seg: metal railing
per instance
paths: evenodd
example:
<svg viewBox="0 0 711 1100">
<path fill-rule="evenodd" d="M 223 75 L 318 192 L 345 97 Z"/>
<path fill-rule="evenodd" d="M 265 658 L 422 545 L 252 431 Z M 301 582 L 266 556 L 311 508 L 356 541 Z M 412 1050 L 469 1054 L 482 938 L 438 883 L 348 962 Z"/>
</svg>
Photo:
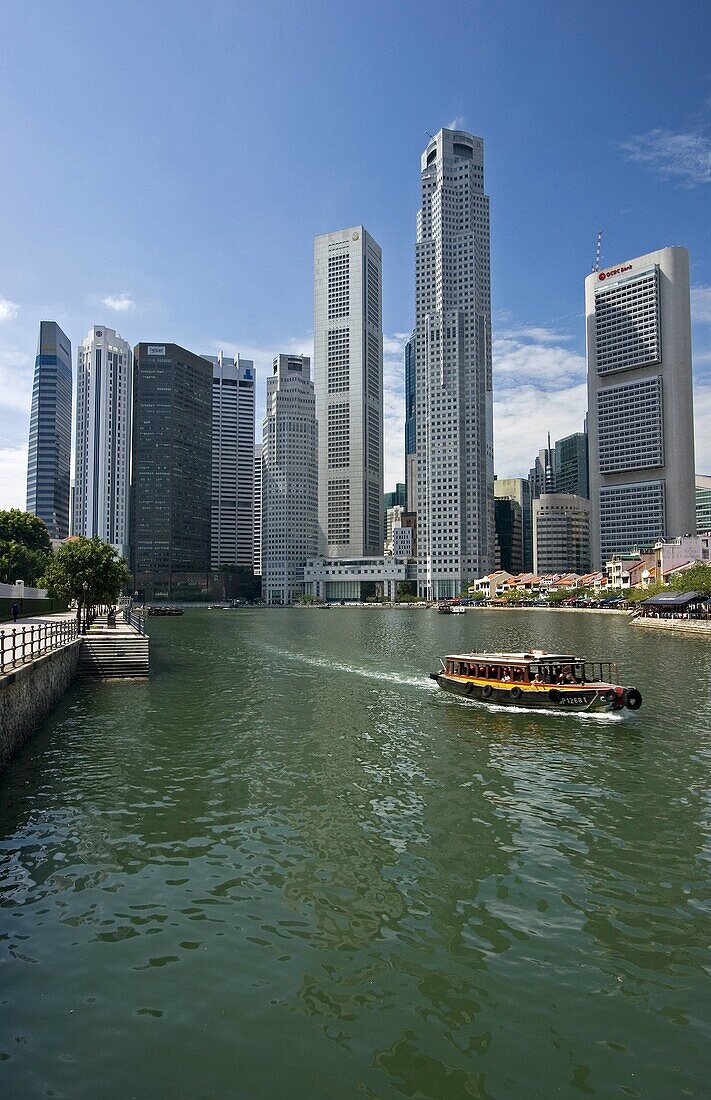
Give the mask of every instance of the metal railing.
<svg viewBox="0 0 711 1100">
<path fill-rule="evenodd" d="M 123 617 L 125 622 L 133 627 L 141 634 L 146 634 L 145 619 L 145 613 L 136 611 L 129 605 L 124 605 L 123 609 Z"/>
<path fill-rule="evenodd" d="M 54 623 L 42 623 L 0 631 L 0 675 L 61 647 L 76 639 L 79 635 L 76 619 Z"/>
</svg>

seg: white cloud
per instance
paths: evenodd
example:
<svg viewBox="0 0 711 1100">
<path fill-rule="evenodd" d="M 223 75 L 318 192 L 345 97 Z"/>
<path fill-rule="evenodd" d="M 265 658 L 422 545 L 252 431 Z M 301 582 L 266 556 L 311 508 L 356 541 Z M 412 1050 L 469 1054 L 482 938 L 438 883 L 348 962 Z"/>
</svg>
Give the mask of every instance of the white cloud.
<svg viewBox="0 0 711 1100">
<path fill-rule="evenodd" d="M 117 312 L 127 312 L 135 309 L 135 303 L 127 294 L 122 294 L 114 296 L 110 295 L 101 299 L 104 305 Z"/>
<path fill-rule="evenodd" d="M 26 504 L 27 452 L 27 447 L 0 446 L 0 509 L 6 509 L 17 507 L 24 509 Z"/>
<path fill-rule="evenodd" d="M 26 354 L 10 349 L 3 349 L 0 353 L 0 407 L 25 414 L 29 412 L 30 407 L 33 375 L 33 366 L 32 359 Z"/>
<path fill-rule="evenodd" d="M 691 288 L 691 308 L 692 322 L 699 324 L 711 324 L 711 286 L 700 285 Z"/>
<path fill-rule="evenodd" d="M 394 490 L 396 483 L 404 481 L 404 345 L 410 337 L 410 333 L 395 333 L 383 337 L 383 412 L 384 452 L 384 488 L 386 492 Z"/>
<path fill-rule="evenodd" d="M 19 305 L 7 299 L 0 297 L 0 322 L 14 319 L 17 315 L 19 311 Z"/>
<path fill-rule="evenodd" d="M 677 180 L 684 186 L 693 187 L 699 184 L 711 183 L 711 141 L 703 135 L 692 133 L 678 134 L 662 129 L 655 129 L 644 135 L 635 135 L 620 145 L 628 159 L 645 164 L 663 176 Z"/>
<path fill-rule="evenodd" d="M 545 444 L 548 431 L 557 439 L 581 430 L 586 408 L 586 365 L 584 357 L 559 344 L 571 338 L 547 328 L 519 328 L 502 332 L 493 342 L 494 390 L 494 444 L 496 473 L 501 477 L 527 475 L 537 451 Z"/>
<path fill-rule="evenodd" d="M 464 124 L 465 120 L 464 116 L 455 116 L 452 120 L 446 123 L 444 127 L 445 129 L 454 130 L 459 130 L 463 129 Z"/>
</svg>

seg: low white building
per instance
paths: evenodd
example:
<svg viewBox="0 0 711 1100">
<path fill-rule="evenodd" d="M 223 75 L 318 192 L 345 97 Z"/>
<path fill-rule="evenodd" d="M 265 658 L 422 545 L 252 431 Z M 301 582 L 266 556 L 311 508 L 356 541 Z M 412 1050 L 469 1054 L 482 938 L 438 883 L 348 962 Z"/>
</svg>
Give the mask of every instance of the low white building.
<svg viewBox="0 0 711 1100">
<path fill-rule="evenodd" d="M 396 600 L 398 583 L 403 583 L 416 578 L 416 568 L 414 564 L 408 569 L 407 559 L 392 556 L 367 558 L 319 558 L 307 560 L 304 572 L 305 594 L 327 601 L 362 601 L 371 596 L 378 596 L 388 600 Z"/>
</svg>

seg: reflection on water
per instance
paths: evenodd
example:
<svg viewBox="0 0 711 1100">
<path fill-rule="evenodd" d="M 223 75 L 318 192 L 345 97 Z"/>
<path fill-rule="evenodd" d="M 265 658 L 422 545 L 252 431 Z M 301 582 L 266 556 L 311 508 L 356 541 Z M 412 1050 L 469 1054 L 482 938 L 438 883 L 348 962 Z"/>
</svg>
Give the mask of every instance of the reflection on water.
<svg viewBox="0 0 711 1100">
<path fill-rule="evenodd" d="M 703 906 L 708 879 L 709 647 L 705 639 L 649 637 L 617 617 L 476 611 L 454 619 L 421 612 L 337 611 L 326 617 L 308 611 L 201 613 L 151 624 L 157 671 L 148 684 L 88 684 L 74 688 L 0 781 L 0 1070 L 10 1096 L 337 1096 L 483 1097 L 549 1095 L 701 1096 L 706 1082 L 704 978 L 710 930 Z M 617 659 L 645 696 L 643 711 L 624 717 L 514 711 L 455 699 L 427 679 L 441 653 L 476 648 L 517 649 L 534 645 Z"/>
</svg>

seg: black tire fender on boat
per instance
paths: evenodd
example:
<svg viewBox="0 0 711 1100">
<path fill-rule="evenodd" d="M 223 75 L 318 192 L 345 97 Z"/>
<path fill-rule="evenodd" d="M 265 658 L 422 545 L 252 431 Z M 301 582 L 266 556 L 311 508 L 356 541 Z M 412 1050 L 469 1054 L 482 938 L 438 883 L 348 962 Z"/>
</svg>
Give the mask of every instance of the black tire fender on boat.
<svg viewBox="0 0 711 1100">
<path fill-rule="evenodd" d="M 626 692 L 625 701 L 627 708 L 634 711 L 640 709 L 642 702 L 642 697 L 641 693 L 638 689 L 633 687 Z"/>
<path fill-rule="evenodd" d="M 470 683 L 469 683 L 465 685 L 464 692 L 467 696 L 471 695 L 474 689 L 474 685 Z"/>
<path fill-rule="evenodd" d="M 554 688 L 549 691 L 549 699 L 554 703 L 559 703 L 561 700 L 561 693 L 558 689 Z"/>
<path fill-rule="evenodd" d="M 617 692 L 612 688 L 604 693 L 604 700 L 610 704 L 614 703 L 617 699 Z"/>
<path fill-rule="evenodd" d="M 515 701 L 519 701 L 522 697 L 523 693 L 520 687 L 514 687 L 511 691 L 511 698 Z"/>
<path fill-rule="evenodd" d="M 482 689 L 482 698 L 487 699 L 491 697 L 493 689 L 492 689 L 491 685 L 487 684 Z"/>
</svg>

